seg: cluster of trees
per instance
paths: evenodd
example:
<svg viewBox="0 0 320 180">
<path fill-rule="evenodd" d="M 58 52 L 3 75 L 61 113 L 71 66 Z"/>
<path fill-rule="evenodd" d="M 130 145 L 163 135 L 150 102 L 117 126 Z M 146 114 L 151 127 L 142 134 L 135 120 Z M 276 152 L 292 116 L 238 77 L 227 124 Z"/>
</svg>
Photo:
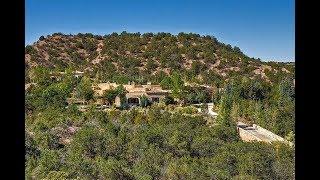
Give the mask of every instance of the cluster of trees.
<svg viewBox="0 0 320 180">
<path fill-rule="evenodd" d="M 35 85 L 28 89 L 25 93 L 25 108 L 27 112 L 41 111 L 50 107 L 53 108 L 64 108 L 67 104 L 66 98 L 70 97 L 71 93 L 75 87 L 79 84 L 79 80 L 73 76 L 71 72 L 69 71 L 65 74 L 63 79 L 60 81 L 56 81 L 49 76 L 51 76 L 48 69 L 42 67 L 38 67 L 33 69 L 30 73 L 30 81 L 35 84 Z"/>
<path fill-rule="evenodd" d="M 199 103 L 204 103 L 212 101 L 212 92 L 207 89 L 207 88 L 199 86 L 196 86 L 192 87 L 188 85 L 186 87 L 185 82 L 183 79 L 179 72 L 173 72 L 171 76 L 167 76 L 163 78 L 163 79 L 160 83 L 163 89 L 171 89 L 172 91 L 172 95 L 173 97 L 178 99 L 183 102 L 190 104 Z"/>
<path fill-rule="evenodd" d="M 221 106 L 220 99 L 221 101 L 221 96 L 228 96 L 231 105 L 227 106 L 228 112 L 229 110 L 233 120 L 244 120 L 250 123 L 255 123 L 283 137 L 290 136 L 289 140 L 293 141 L 292 135 L 295 133 L 295 90 L 293 84 L 293 80 L 289 78 L 283 79 L 278 83 L 272 85 L 261 80 L 254 80 L 244 77 L 239 77 L 232 80 L 224 87 L 224 92 L 218 93 L 213 96 L 215 103 Z M 226 109 L 226 107 L 222 107 L 222 109 Z"/>
<path fill-rule="evenodd" d="M 81 99 L 83 99 L 87 101 L 91 99 L 93 99 L 94 92 L 92 88 L 92 83 L 90 79 L 88 77 L 84 76 L 75 88 L 75 97 Z"/>
<path fill-rule="evenodd" d="M 25 52 L 28 54 L 32 55 L 36 53 L 37 53 L 37 51 L 33 46 L 27 45 L 25 48 Z"/>
<path fill-rule="evenodd" d="M 218 125 L 211 128 L 206 125 L 206 120 L 199 116 L 194 117 L 171 113 L 159 106 L 152 105 L 147 112 L 141 112 L 137 110 L 104 112 L 93 110 L 86 112 L 80 112 L 75 109 L 44 109 L 41 114 L 36 114 L 27 117 L 26 150 L 26 179 L 230 179 L 234 178 L 247 179 L 294 179 L 294 149 L 283 144 L 247 143 L 240 141 L 235 128 L 227 117 L 222 116 Z M 75 126 L 79 128 L 73 136 L 66 136 L 71 139 L 71 143 L 67 145 L 62 144 L 60 138 L 64 137 L 63 132 L 67 129 Z M 230 106 L 228 100 L 223 100 L 225 106 Z"/>
</svg>

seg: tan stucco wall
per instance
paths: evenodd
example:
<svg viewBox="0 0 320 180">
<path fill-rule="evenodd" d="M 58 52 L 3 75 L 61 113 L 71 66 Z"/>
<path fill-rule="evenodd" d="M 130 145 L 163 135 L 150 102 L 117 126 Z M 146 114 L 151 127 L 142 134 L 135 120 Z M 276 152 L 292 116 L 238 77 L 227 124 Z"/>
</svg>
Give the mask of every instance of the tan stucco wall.
<svg viewBox="0 0 320 180">
<path fill-rule="evenodd" d="M 263 141 L 252 134 L 245 130 L 241 128 L 237 128 L 239 133 L 240 138 L 244 141 L 248 142 L 255 141 Z"/>
</svg>

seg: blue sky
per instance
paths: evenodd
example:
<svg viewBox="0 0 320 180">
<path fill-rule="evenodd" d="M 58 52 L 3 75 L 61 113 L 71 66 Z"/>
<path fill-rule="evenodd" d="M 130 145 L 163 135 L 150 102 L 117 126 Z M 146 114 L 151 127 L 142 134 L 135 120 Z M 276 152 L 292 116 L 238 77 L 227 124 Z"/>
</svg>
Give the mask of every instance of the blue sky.
<svg viewBox="0 0 320 180">
<path fill-rule="evenodd" d="M 26 0 L 26 29 L 25 36 L 26 44 L 31 44 L 36 41 L 42 35 L 46 36 L 55 32 L 69 33 L 73 34 L 90 32 L 94 34 L 106 34 L 125 31 L 130 32 L 168 32 L 175 34 L 182 32 L 190 32 L 197 33 L 201 35 L 213 35 L 219 40 L 225 43 L 240 47 L 241 50 L 250 57 L 260 58 L 266 61 L 270 60 L 285 61 L 294 61 L 295 43 L 295 27 L 294 0 L 90 0 Z"/>
</svg>

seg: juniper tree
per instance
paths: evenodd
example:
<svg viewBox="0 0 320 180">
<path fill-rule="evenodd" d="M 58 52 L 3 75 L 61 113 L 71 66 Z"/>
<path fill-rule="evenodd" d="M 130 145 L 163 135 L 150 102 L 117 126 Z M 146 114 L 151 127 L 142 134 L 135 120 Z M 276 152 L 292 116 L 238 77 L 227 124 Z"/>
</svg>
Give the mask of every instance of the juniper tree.
<svg viewBox="0 0 320 180">
<path fill-rule="evenodd" d="M 89 100 L 93 98 L 93 93 L 94 93 L 91 86 L 91 82 L 89 78 L 87 77 L 83 77 L 80 82 L 76 88 L 76 96 L 77 98 L 81 98 L 87 100 Z"/>
</svg>

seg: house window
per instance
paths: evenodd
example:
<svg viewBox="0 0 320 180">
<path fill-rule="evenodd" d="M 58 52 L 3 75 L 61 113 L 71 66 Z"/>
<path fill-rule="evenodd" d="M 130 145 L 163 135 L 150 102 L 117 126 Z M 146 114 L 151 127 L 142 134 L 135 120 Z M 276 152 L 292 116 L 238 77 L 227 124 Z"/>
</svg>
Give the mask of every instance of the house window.
<svg viewBox="0 0 320 180">
<path fill-rule="evenodd" d="M 139 99 L 137 98 L 128 98 L 127 102 L 128 100 L 128 104 L 139 104 Z"/>
</svg>

